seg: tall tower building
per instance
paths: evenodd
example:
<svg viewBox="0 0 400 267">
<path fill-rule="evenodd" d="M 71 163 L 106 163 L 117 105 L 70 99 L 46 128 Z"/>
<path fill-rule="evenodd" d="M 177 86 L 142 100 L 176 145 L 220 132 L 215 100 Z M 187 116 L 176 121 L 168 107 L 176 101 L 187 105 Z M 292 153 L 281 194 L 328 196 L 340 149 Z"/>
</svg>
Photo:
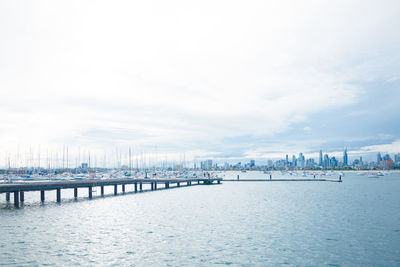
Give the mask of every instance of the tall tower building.
<svg viewBox="0 0 400 267">
<path fill-rule="evenodd" d="M 320 150 L 319 153 L 319 166 L 323 166 L 323 159 L 322 150 Z"/>
<path fill-rule="evenodd" d="M 348 160 L 347 147 L 345 147 L 343 154 L 343 165 L 346 166 L 348 165 Z"/>
<path fill-rule="evenodd" d="M 377 155 L 377 165 L 380 165 L 380 163 L 382 160 L 382 158 L 380 152 L 378 152 Z"/>
</svg>

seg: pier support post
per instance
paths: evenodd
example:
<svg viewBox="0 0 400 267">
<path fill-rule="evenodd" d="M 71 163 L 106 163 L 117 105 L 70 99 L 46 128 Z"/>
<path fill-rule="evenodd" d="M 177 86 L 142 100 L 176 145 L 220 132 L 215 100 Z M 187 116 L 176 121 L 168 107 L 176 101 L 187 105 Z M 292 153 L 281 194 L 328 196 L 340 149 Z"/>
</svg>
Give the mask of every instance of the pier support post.
<svg viewBox="0 0 400 267">
<path fill-rule="evenodd" d="M 239 180 L 239 175 L 237 175 L 237 180 Z"/>
<path fill-rule="evenodd" d="M 118 184 L 114 185 L 114 195 L 117 195 L 118 193 L 118 185 L 116 185 Z"/>
<path fill-rule="evenodd" d="M 177 187 L 180 187 L 180 182 L 177 182 Z"/>
<path fill-rule="evenodd" d="M 43 190 L 41 190 L 41 202 L 44 202 L 45 200 L 45 191 Z"/>
<path fill-rule="evenodd" d="M 190 184 L 189 180 L 188 182 L 187 180 L 187 186 L 191 185 Z"/>
<path fill-rule="evenodd" d="M 198 180 L 197 182 L 198 186 L 200 184 L 200 180 Z"/>
<path fill-rule="evenodd" d="M 137 184 L 135 181 L 134 186 L 135 193 L 138 191 Z"/>
<path fill-rule="evenodd" d="M 20 202 L 24 202 L 24 192 L 22 191 L 20 191 Z"/>
<path fill-rule="evenodd" d="M 92 199 L 92 186 L 89 186 L 88 189 L 88 193 L 89 199 Z"/>
<path fill-rule="evenodd" d="M 154 185 L 154 190 L 157 190 L 157 182 L 155 182 Z"/>
<path fill-rule="evenodd" d="M 18 191 L 14 191 L 14 205 L 15 207 L 19 207 L 19 192 Z"/>
<path fill-rule="evenodd" d="M 217 183 L 220 184 L 220 180 L 219 179 Z"/>
<path fill-rule="evenodd" d="M 165 182 L 165 188 L 168 189 L 169 187 L 169 182 Z"/>
<path fill-rule="evenodd" d="M 104 186 L 101 186 L 101 196 L 104 196 Z"/>
<path fill-rule="evenodd" d="M 74 198 L 77 199 L 78 197 L 78 188 L 74 188 Z"/>
<path fill-rule="evenodd" d="M 270 180 L 272 180 L 272 175 L 270 175 Z"/>
<path fill-rule="evenodd" d="M 125 193 L 125 184 L 122 184 L 122 191 L 124 195 Z"/>
<path fill-rule="evenodd" d="M 61 202 L 61 190 L 62 189 L 58 188 L 56 190 L 56 196 L 57 202 Z"/>
<path fill-rule="evenodd" d="M 139 185 L 140 186 L 140 190 L 142 193 L 142 183 L 141 181 Z"/>
<path fill-rule="evenodd" d="M 6 194 L 6 201 L 9 202 L 10 200 L 10 194 L 8 191 Z"/>
<path fill-rule="evenodd" d="M 151 182 L 151 190 L 154 190 L 154 184 L 155 183 Z"/>
</svg>

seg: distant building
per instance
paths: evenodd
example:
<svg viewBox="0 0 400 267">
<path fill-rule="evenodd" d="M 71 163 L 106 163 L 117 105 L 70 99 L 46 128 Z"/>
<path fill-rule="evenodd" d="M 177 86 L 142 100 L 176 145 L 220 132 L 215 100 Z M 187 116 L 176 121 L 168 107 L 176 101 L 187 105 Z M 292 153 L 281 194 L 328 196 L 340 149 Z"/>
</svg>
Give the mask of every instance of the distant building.
<svg viewBox="0 0 400 267">
<path fill-rule="evenodd" d="M 250 168 L 254 167 L 255 165 L 255 160 L 250 160 Z"/>
<path fill-rule="evenodd" d="M 346 166 L 348 165 L 348 160 L 347 147 L 345 147 L 343 154 L 343 165 Z"/>
<path fill-rule="evenodd" d="M 213 165 L 213 164 L 212 160 L 204 160 L 206 161 L 202 161 L 200 164 L 200 168 L 204 170 L 207 170 L 212 169 Z"/>
<path fill-rule="evenodd" d="M 84 169 L 88 169 L 88 163 L 81 163 L 81 168 Z"/>
<path fill-rule="evenodd" d="M 212 169 L 213 163 L 213 161 L 211 160 L 206 160 L 205 163 L 205 169 Z"/>
<path fill-rule="evenodd" d="M 311 168 L 314 167 L 315 164 L 314 159 L 310 158 L 311 159 L 307 159 L 306 162 L 306 166 L 307 168 Z"/>
<path fill-rule="evenodd" d="M 330 160 L 328 154 L 325 154 L 324 156 L 324 160 L 323 167 L 327 168 L 330 167 Z"/>
<path fill-rule="evenodd" d="M 320 150 L 319 153 L 319 166 L 323 166 L 323 159 L 322 150 Z"/>
<path fill-rule="evenodd" d="M 301 153 L 299 153 L 298 163 L 297 166 L 303 168 L 305 167 L 305 158 L 303 154 Z"/>
<path fill-rule="evenodd" d="M 268 160 L 267 163 L 268 168 L 269 167 L 273 167 L 273 161 L 272 160 Z"/>
<path fill-rule="evenodd" d="M 400 163 L 400 153 L 396 153 L 398 154 L 395 154 L 394 159 L 395 159 L 395 163 Z"/>
<path fill-rule="evenodd" d="M 377 155 L 377 165 L 379 166 L 382 160 L 382 158 L 380 152 L 378 152 Z"/>
</svg>

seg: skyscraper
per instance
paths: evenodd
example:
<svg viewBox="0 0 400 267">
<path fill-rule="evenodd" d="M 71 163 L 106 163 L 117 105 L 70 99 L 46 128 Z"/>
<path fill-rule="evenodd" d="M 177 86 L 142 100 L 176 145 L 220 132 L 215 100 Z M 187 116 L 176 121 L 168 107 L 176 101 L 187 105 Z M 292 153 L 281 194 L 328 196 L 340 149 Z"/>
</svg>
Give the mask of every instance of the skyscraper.
<svg viewBox="0 0 400 267">
<path fill-rule="evenodd" d="M 250 166 L 251 168 L 255 166 L 255 160 L 250 160 Z"/>
<path fill-rule="evenodd" d="M 330 166 L 329 163 L 330 165 L 330 160 L 328 154 L 325 154 L 324 157 L 324 164 L 323 164 L 325 168 L 329 167 Z"/>
<path fill-rule="evenodd" d="M 400 153 L 397 153 L 395 156 L 395 161 L 396 163 L 400 163 Z"/>
<path fill-rule="evenodd" d="M 377 155 L 377 165 L 381 165 L 380 164 L 382 160 L 382 158 L 380 152 L 378 152 Z"/>
<path fill-rule="evenodd" d="M 319 166 L 323 166 L 323 159 L 322 150 L 320 150 L 319 153 Z"/>
<path fill-rule="evenodd" d="M 348 160 L 347 147 L 345 147 L 343 154 L 343 165 L 346 166 L 348 165 Z"/>
</svg>

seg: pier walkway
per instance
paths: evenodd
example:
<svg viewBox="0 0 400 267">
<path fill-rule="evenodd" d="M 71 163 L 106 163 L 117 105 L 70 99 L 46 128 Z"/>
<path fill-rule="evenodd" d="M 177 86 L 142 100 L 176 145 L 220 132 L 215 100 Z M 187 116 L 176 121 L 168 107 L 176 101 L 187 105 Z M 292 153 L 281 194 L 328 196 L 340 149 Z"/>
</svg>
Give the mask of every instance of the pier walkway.
<svg viewBox="0 0 400 267">
<path fill-rule="evenodd" d="M 24 202 L 24 192 L 31 191 L 41 191 L 41 201 L 45 202 L 45 191 L 56 190 L 56 198 L 57 202 L 61 202 L 61 189 L 74 189 L 74 198 L 78 198 L 78 188 L 88 188 L 88 196 L 90 200 L 92 198 L 93 187 L 100 187 L 101 196 L 104 196 L 104 186 L 114 186 L 114 195 L 118 195 L 118 186 L 122 184 L 122 192 L 125 193 L 125 185 L 134 184 L 134 192 L 143 191 L 143 184 L 151 184 L 151 190 L 157 190 L 158 185 L 163 184 L 165 189 L 169 189 L 172 184 L 173 187 L 190 186 L 193 184 L 211 184 L 214 182 L 221 183 L 222 179 L 220 178 L 193 178 L 185 179 L 181 178 L 169 179 L 129 179 L 126 178 L 122 179 L 96 179 L 76 180 L 54 181 L 44 181 L 20 182 L 0 184 L 0 193 L 6 193 L 6 201 L 10 201 L 10 195 L 13 193 L 14 205 L 19 208 L 20 202 Z"/>
<path fill-rule="evenodd" d="M 333 179 L 315 178 L 310 178 L 308 179 L 304 178 L 300 178 L 298 179 L 223 179 L 223 181 L 240 182 L 264 182 L 283 181 L 301 181 L 305 182 L 310 181 L 317 181 L 336 182 L 342 182 L 341 178 L 339 179 Z"/>
</svg>

